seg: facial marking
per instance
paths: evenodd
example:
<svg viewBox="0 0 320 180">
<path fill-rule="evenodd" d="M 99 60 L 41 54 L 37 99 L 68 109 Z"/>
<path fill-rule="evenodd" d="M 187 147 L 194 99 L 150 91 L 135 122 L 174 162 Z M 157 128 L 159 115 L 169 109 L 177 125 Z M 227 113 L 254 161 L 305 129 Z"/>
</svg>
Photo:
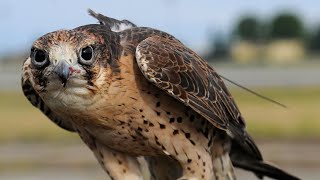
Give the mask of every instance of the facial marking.
<svg viewBox="0 0 320 180">
<path fill-rule="evenodd" d="M 48 101 L 53 101 L 54 98 L 58 102 L 62 101 L 66 104 L 67 103 L 65 97 L 71 97 L 67 100 L 73 103 L 73 99 L 82 98 L 80 97 L 87 98 L 95 93 L 92 93 L 101 87 L 106 86 L 106 80 L 110 79 L 115 70 L 114 68 L 111 69 L 107 67 L 113 67 L 109 65 L 111 56 L 114 55 L 114 58 L 118 57 L 118 51 L 109 54 L 109 50 L 115 50 L 119 42 L 106 40 L 105 33 L 110 33 L 108 29 L 106 32 L 89 31 L 81 28 L 71 30 L 61 30 L 49 33 L 41 37 L 33 44 L 33 48 L 36 49 L 41 50 L 47 53 L 49 63 L 46 67 L 34 69 L 33 70 L 35 85 L 38 85 L 46 89 L 39 95 Z M 39 82 L 42 78 L 44 83 Z M 111 33 L 110 35 L 115 36 L 116 35 Z M 99 35 L 100 32 L 103 36 Z"/>
<path fill-rule="evenodd" d="M 54 65 L 57 65 L 59 61 L 63 60 L 67 62 L 70 65 L 75 65 L 77 62 L 77 53 L 75 48 L 69 43 L 64 42 L 53 46 L 50 48 L 49 57 Z"/>
</svg>

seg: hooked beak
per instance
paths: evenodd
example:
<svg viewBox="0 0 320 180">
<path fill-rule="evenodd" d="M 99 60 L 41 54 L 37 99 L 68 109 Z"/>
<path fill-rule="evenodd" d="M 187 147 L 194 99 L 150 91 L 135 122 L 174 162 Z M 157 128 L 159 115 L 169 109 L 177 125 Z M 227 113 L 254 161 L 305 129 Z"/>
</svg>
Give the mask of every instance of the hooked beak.
<svg viewBox="0 0 320 180">
<path fill-rule="evenodd" d="M 68 64 L 63 60 L 61 60 L 56 66 L 54 70 L 54 71 L 58 76 L 60 79 L 62 83 L 63 87 L 65 87 L 70 75 L 70 65 Z"/>
</svg>

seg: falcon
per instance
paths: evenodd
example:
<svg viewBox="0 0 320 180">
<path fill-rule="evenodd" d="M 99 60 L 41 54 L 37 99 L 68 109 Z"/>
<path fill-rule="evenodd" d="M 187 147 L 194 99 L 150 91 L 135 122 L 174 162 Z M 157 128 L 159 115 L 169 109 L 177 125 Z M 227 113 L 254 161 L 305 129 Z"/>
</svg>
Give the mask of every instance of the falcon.
<svg viewBox="0 0 320 180">
<path fill-rule="evenodd" d="M 146 27 L 139 27 L 127 20 L 117 20 L 89 10 L 89 13 L 101 23 L 81 26 L 70 30 L 60 30 L 46 34 L 35 41 L 32 46 L 30 55 L 23 64 L 22 87 L 24 94 L 33 106 L 37 107 L 54 123 L 67 131 L 76 132 L 91 150 L 102 167 L 111 179 L 120 180 L 137 180 L 145 177 L 138 157 L 143 157 L 147 163 L 150 179 L 156 180 L 175 179 L 202 179 L 209 180 L 236 179 L 233 166 L 252 171 L 259 178 L 266 176 L 277 179 L 282 179 L 294 180 L 298 178 L 264 161 L 260 152 L 253 140 L 247 132 L 244 119 L 230 93 L 217 72 L 204 60 L 198 55 L 173 36 L 162 31 Z"/>
</svg>

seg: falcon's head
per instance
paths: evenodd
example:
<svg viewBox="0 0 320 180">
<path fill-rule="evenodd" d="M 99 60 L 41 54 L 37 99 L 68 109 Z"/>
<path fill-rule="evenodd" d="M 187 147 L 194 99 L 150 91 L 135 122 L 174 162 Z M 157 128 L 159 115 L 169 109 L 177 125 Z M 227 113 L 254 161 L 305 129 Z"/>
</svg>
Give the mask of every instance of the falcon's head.
<svg viewBox="0 0 320 180">
<path fill-rule="evenodd" d="M 46 97 L 59 99 L 59 96 L 63 94 L 63 97 L 70 100 L 79 97 L 88 99 L 90 94 L 94 94 L 102 85 L 107 85 L 112 75 L 118 71 L 117 61 L 121 50 L 119 36 L 115 33 L 109 30 L 102 25 L 85 25 L 72 30 L 61 30 L 46 34 L 35 41 L 31 49 L 31 53 L 24 65 L 24 80 L 29 80 L 31 85 L 45 101 Z"/>
</svg>

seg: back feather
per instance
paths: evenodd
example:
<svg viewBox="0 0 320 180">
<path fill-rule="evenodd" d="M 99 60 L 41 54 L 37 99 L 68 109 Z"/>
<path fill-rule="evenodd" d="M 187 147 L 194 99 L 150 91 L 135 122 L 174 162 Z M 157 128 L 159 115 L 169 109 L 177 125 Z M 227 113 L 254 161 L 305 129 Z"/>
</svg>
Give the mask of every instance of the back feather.
<svg viewBox="0 0 320 180">
<path fill-rule="evenodd" d="M 101 14 L 97 13 L 90 9 L 88 9 L 88 13 L 99 21 L 100 24 L 105 25 L 110 28 L 111 31 L 118 32 L 135 27 L 137 27 L 136 25 L 131 22 L 127 20 L 121 20 L 121 21 L 116 19 L 105 16 Z"/>
</svg>

